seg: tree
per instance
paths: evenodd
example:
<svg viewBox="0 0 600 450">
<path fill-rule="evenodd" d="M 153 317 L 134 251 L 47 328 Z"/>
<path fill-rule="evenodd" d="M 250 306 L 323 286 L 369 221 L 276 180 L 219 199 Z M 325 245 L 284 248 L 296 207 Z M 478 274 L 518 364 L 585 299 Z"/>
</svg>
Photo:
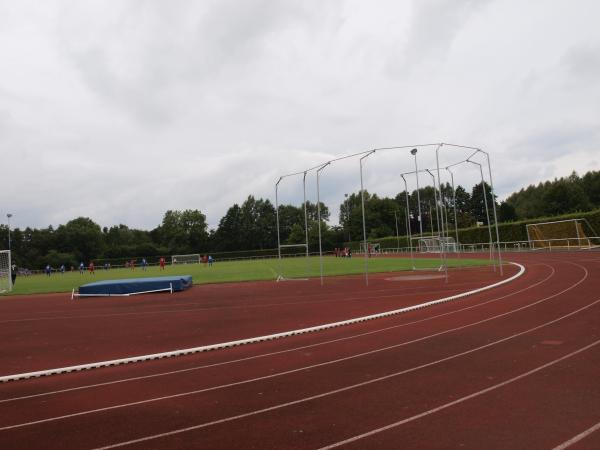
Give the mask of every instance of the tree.
<svg viewBox="0 0 600 450">
<path fill-rule="evenodd" d="M 80 217 L 70 221 L 65 224 L 58 227 L 55 234 L 56 250 L 62 253 L 71 253 L 78 259 L 88 261 L 97 258 L 101 255 L 103 248 L 103 237 L 101 227 L 90 219 L 85 217 Z M 44 254 L 48 253 L 48 249 Z"/>
<path fill-rule="evenodd" d="M 513 221 L 517 220 L 518 216 L 517 216 L 515 208 L 510 204 L 505 201 L 500 204 L 498 211 L 498 218 L 499 222 L 506 222 Z"/>
<path fill-rule="evenodd" d="M 474 185 L 473 187 L 469 207 L 470 212 L 476 221 L 487 225 L 488 223 L 485 205 L 484 186 L 487 200 L 488 213 L 491 221 L 493 221 L 493 210 L 495 199 L 495 195 L 492 195 L 490 186 L 485 182 Z"/>
<path fill-rule="evenodd" d="M 154 230 L 152 234 L 157 239 L 159 244 L 165 246 L 174 253 L 193 253 L 207 250 L 208 242 L 208 233 L 205 215 L 198 210 L 190 210 L 178 211 L 168 210 L 164 216 L 161 225 Z"/>
</svg>

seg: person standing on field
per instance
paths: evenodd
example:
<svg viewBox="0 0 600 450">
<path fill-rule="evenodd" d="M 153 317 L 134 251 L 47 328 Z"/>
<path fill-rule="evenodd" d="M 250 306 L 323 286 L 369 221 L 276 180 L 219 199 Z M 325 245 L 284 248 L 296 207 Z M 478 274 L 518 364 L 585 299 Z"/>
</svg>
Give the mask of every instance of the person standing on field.
<svg viewBox="0 0 600 450">
<path fill-rule="evenodd" d="M 165 258 L 163 257 L 161 257 L 159 261 L 160 270 L 164 270 L 165 268 Z"/>
<path fill-rule="evenodd" d="M 95 268 L 94 263 L 92 260 L 89 265 L 89 271 L 91 275 L 95 275 Z"/>
<path fill-rule="evenodd" d="M 12 286 L 14 287 L 16 281 L 17 275 L 17 265 L 13 263 L 11 267 L 11 276 Z"/>
<path fill-rule="evenodd" d="M 82 274 L 84 273 L 84 269 L 85 267 L 83 261 L 81 261 L 79 267 L 79 273 Z"/>
</svg>

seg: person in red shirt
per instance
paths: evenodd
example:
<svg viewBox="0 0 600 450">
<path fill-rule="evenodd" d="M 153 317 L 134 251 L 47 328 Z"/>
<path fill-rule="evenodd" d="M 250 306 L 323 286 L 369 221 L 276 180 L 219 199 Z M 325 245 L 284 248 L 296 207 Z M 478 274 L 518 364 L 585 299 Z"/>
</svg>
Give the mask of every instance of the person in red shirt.
<svg viewBox="0 0 600 450">
<path fill-rule="evenodd" d="M 95 269 L 93 261 L 91 262 L 90 263 L 88 268 L 91 275 L 95 275 Z"/>
<path fill-rule="evenodd" d="M 160 270 L 164 270 L 165 268 L 165 258 L 163 257 L 161 257 L 159 261 Z"/>
</svg>

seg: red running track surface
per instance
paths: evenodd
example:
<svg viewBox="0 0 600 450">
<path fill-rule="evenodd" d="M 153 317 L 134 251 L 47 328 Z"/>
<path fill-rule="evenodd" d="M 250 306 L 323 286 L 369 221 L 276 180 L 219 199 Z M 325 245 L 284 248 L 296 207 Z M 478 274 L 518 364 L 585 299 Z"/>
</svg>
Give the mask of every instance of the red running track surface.
<svg viewBox="0 0 600 450">
<path fill-rule="evenodd" d="M 404 314 L 309 334 L 200 354 L 0 384 L 0 448 L 289 448 L 557 448 L 600 448 L 600 254 L 593 252 L 509 254 L 507 258 L 525 265 L 526 274 L 510 283 L 463 299 Z M 488 268 L 451 271 L 449 280 L 386 280 L 400 274 L 371 276 L 368 289 L 360 277 L 326 279 L 324 288 L 315 280 L 305 282 L 263 283 L 199 286 L 182 294 L 121 298 L 90 298 L 72 301 L 64 295 L 7 298 L 0 303 L 1 329 L 0 376 L 16 373 L 178 349 L 286 331 L 386 311 L 451 295 L 499 281 L 499 275 Z M 505 278 L 515 273 L 515 267 L 506 267 Z"/>
</svg>

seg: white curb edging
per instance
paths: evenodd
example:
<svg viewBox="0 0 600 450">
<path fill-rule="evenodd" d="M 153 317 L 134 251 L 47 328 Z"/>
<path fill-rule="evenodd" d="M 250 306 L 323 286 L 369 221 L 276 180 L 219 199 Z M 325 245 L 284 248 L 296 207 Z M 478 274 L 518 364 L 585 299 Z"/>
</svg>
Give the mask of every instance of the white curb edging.
<svg viewBox="0 0 600 450">
<path fill-rule="evenodd" d="M 10 375 L 0 377 L 0 382 L 6 382 L 52 375 L 87 370 L 99 368 L 172 357 L 221 349 L 244 345 L 287 337 L 297 335 L 320 331 L 328 329 L 391 316 L 408 312 L 455 300 L 494 288 L 510 282 L 522 276 L 525 271 L 525 267 L 517 263 L 508 263 L 519 267 L 519 272 L 508 279 L 470 291 L 436 300 L 394 310 L 337 322 L 262 336 L 227 342 L 165 352 L 106 361 L 85 364 Z"/>
</svg>

